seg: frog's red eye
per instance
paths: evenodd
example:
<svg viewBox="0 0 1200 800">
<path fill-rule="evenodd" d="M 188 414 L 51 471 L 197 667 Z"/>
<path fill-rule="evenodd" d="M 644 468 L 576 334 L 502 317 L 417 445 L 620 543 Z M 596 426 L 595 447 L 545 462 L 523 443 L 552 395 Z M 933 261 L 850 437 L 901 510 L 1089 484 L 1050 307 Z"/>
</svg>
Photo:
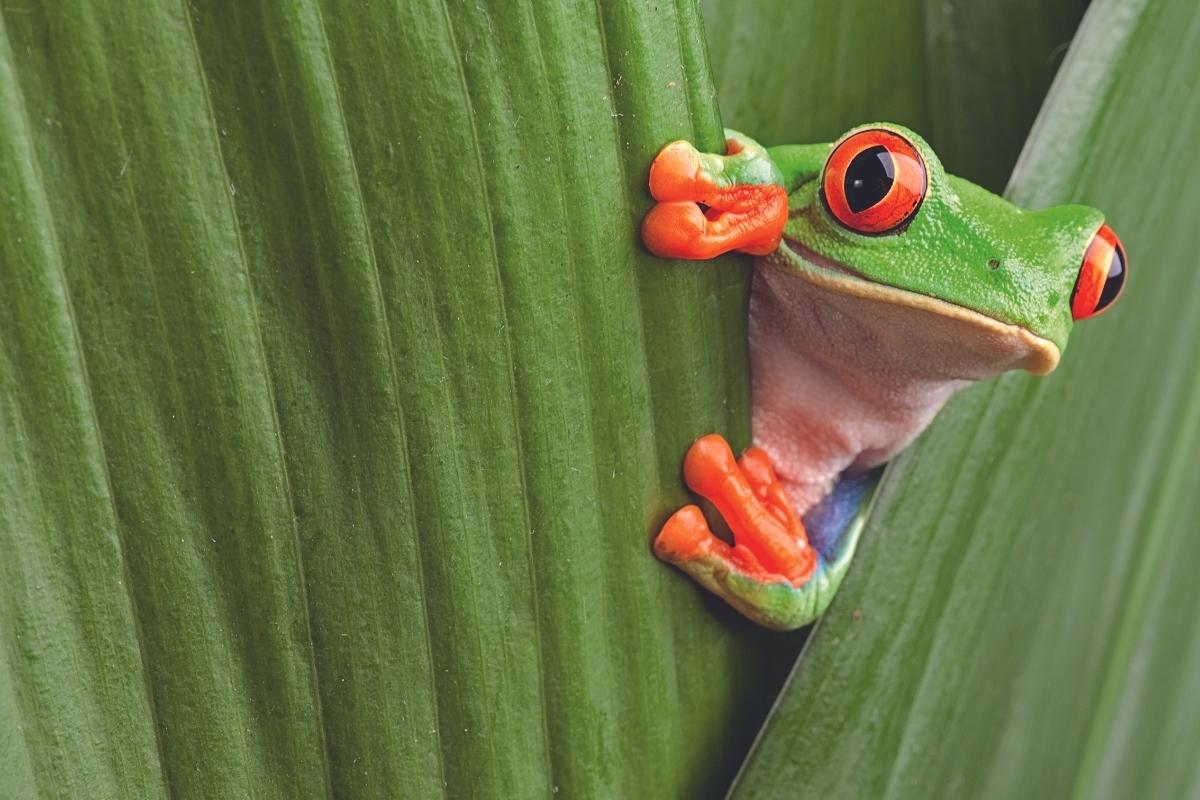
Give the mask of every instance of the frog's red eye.
<svg viewBox="0 0 1200 800">
<path fill-rule="evenodd" d="M 911 222 L 926 194 L 928 179 L 925 163 L 916 148 L 906 139 L 892 131 L 881 129 L 868 129 L 854 133 L 838 144 L 829 157 L 824 168 L 821 195 L 828 211 L 839 224 L 856 233 L 878 235 L 899 232 Z"/>
<path fill-rule="evenodd" d="M 1123 247 L 1115 232 L 1105 223 L 1098 230 L 1085 252 L 1080 270 L 1071 297 L 1071 312 L 1074 320 L 1081 320 L 1101 313 L 1111 306 L 1119 296 L 1125 284 L 1127 272 L 1127 258 Z"/>
</svg>

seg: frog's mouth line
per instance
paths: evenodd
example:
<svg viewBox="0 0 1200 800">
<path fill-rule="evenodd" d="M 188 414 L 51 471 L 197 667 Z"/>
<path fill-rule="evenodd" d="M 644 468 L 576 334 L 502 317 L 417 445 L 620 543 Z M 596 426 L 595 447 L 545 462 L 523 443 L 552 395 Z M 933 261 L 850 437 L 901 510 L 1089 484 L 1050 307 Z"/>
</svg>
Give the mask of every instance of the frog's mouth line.
<svg viewBox="0 0 1200 800">
<path fill-rule="evenodd" d="M 964 322 L 994 336 L 1016 339 L 1028 350 L 1029 356 L 1021 366 L 1034 375 L 1044 375 L 1053 371 L 1059 362 L 1060 352 L 1057 345 L 1019 325 L 998 320 L 978 312 L 941 300 L 887 284 L 875 282 L 843 264 L 813 251 L 795 240 L 785 237 L 783 243 L 792 265 L 799 267 L 799 273 L 805 280 L 829 290 L 877 301 L 903 305 L 919 310 Z"/>
</svg>

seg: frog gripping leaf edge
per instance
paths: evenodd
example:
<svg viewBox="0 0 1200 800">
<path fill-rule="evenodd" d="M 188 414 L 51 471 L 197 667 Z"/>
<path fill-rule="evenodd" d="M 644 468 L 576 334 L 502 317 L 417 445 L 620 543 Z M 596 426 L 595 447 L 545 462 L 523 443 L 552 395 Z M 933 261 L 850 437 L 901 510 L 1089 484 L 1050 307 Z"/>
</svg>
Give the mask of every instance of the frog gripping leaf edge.
<svg viewBox="0 0 1200 800">
<path fill-rule="evenodd" d="M 765 148 L 737 131 L 727 131 L 726 155 L 703 154 L 683 140 L 666 145 L 651 165 L 649 183 L 656 204 L 643 220 L 642 238 L 649 251 L 663 258 L 709 259 L 734 250 L 756 256 L 749 319 L 754 445 L 737 459 L 720 434 L 697 438 L 684 457 L 683 474 L 689 489 L 710 501 L 734 534 L 732 545 L 714 535 L 700 507 L 688 504 L 671 515 L 654 540 L 654 552 L 761 625 L 787 631 L 810 623 L 828 607 L 850 564 L 881 467 L 924 429 L 954 392 L 973 382 L 1019 368 L 1043 376 L 1056 367 L 1073 323 L 1109 309 L 1123 290 L 1129 265 L 1122 245 L 1099 211 L 1078 204 L 1027 212 L 973 184 L 945 173 L 927 142 L 900 125 L 881 123 L 854 128 L 835 143 Z"/>
</svg>

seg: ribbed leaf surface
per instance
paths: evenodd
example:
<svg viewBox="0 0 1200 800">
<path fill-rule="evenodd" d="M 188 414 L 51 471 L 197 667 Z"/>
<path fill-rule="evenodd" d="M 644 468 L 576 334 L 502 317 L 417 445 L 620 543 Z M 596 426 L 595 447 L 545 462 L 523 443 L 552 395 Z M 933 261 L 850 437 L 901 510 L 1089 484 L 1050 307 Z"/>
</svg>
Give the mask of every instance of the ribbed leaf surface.
<svg viewBox="0 0 1200 800">
<path fill-rule="evenodd" d="M 686 136 L 714 149 L 721 142 L 698 13 L 689 3 L 652 9 L 636 4 L 376 4 L 349 9 L 296 2 L 5 6 L 0 41 L 0 286 L 6 310 L 0 328 L 0 797 L 440 796 L 685 795 L 728 782 L 796 648 L 713 611 L 648 555 L 648 534 L 665 510 L 682 501 L 677 460 L 692 437 L 711 429 L 746 439 L 743 270 L 659 263 L 636 248 L 636 227 L 647 206 L 644 166 L 663 141 Z"/>
</svg>

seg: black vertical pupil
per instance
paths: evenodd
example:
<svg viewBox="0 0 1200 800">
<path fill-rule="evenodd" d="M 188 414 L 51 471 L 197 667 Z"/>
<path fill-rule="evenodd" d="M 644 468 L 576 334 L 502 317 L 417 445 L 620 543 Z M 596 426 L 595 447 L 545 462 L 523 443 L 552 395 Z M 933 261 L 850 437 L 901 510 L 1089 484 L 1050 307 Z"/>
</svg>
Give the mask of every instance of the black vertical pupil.
<svg viewBox="0 0 1200 800">
<path fill-rule="evenodd" d="M 1111 304 L 1119 294 L 1126 278 L 1125 261 L 1125 254 L 1121 246 L 1117 245 L 1114 250 L 1112 259 L 1107 276 L 1095 309 L 1097 313 Z"/>
<path fill-rule="evenodd" d="M 894 181 L 894 164 L 890 153 L 884 146 L 876 145 L 863 150 L 852 159 L 845 173 L 844 188 L 847 203 L 853 213 L 859 213 L 874 206 L 886 196 Z"/>
</svg>

